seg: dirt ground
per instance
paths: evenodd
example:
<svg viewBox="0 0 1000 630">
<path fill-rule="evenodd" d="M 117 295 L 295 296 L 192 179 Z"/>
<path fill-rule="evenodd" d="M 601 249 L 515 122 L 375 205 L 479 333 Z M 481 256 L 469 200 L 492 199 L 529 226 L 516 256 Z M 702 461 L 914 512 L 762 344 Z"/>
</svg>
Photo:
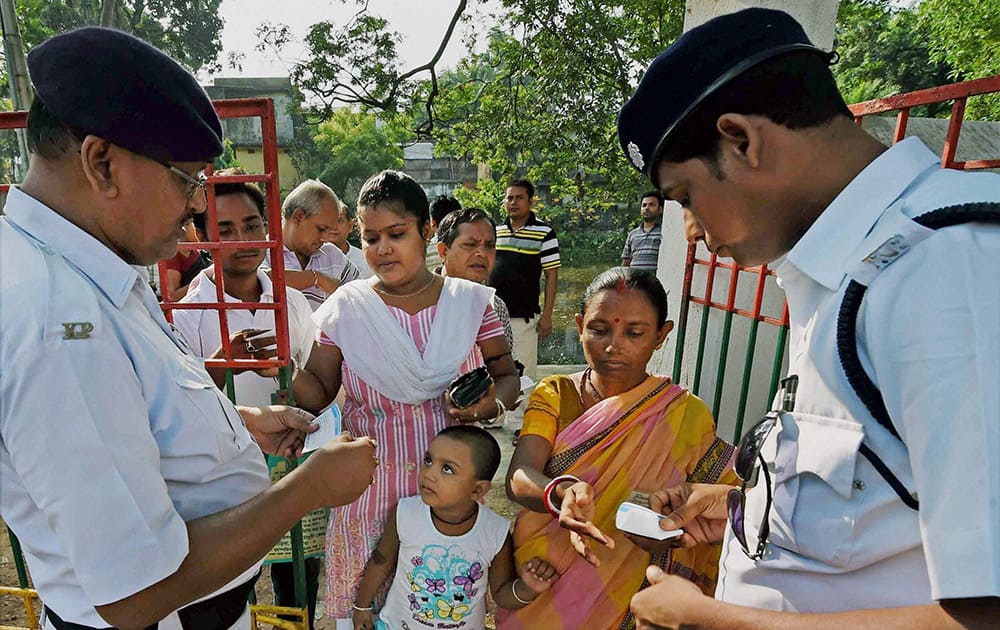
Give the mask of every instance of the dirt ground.
<svg viewBox="0 0 1000 630">
<path fill-rule="evenodd" d="M 0 586 L 18 587 L 18 577 L 5 524 L 0 520 Z M 27 619 L 22 599 L 3 595 L 0 599 L 0 626 L 27 627 Z M 509 501 L 505 495 L 502 482 L 498 480 L 488 496 L 487 504 L 504 517 L 513 519 L 517 512 L 517 506 Z M 273 602 L 273 597 L 268 568 L 266 567 L 256 586 L 257 601 L 264 603 Z M 333 620 L 321 619 L 316 624 L 316 630 L 335 630 Z M 509 437 L 503 432 L 497 432 L 497 439 L 510 445 Z M 321 601 L 324 594 L 324 583 L 321 575 L 319 597 Z M 487 618 L 487 628 L 494 628 L 492 613 Z M 508 447 L 504 446 L 505 455 L 509 458 Z M 501 471 L 506 471 L 506 465 L 501 465 Z M 322 604 L 317 607 L 322 611 Z"/>
</svg>

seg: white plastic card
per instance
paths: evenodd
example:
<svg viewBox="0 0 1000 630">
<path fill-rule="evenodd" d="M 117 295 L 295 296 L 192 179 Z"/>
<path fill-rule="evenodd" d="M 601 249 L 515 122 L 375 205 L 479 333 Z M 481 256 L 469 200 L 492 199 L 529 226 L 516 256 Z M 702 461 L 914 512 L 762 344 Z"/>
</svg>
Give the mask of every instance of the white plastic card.
<svg viewBox="0 0 1000 630">
<path fill-rule="evenodd" d="M 333 404 L 324 412 L 315 418 L 314 422 L 319 423 L 320 427 L 317 431 L 306 435 L 303 449 L 303 453 L 307 453 L 313 451 L 339 436 L 342 432 L 341 413 L 338 405 Z"/>
<path fill-rule="evenodd" d="M 648 508 L 630 502 L 626 502 L 621 504 L 617 512 L 615 521 L 617 529 L 636 535 L 659 540 L 664 540 L 682 535 L 684 530 L 664 530 L 660 528 L 659 523 L 664 516 Z"/>
</svg>

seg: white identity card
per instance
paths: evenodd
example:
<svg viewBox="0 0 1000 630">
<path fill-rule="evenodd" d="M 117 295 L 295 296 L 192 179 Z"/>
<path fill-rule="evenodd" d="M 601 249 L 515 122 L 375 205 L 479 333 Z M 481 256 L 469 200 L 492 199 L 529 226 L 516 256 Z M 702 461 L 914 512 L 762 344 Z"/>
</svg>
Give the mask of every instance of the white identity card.
<svg viewBox="0 0 1000 630">
<path fill-rule="evenodd" d="M 307 434 L 304 444 L 303 453 L 307 453 L 317 449 L 331 440 L 336 439 L 342 432 L 341 412 L 337 404 L 333 404 L 324 412 L 315 418 L 314 422 L 318 423 L 320 427 L 317 431 Z"/>
</svg>

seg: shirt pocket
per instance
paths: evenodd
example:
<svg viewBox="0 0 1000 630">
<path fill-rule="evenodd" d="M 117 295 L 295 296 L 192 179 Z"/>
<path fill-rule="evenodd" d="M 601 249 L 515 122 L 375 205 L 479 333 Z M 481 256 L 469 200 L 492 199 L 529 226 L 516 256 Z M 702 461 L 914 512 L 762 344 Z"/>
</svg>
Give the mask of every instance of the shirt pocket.
<svg viewBox="0 0 1000 630">
<path fill-rule="evenodd" d="M 215 444 L 212 456 L 222 461 L 228 461 L 236 457 L 250 440 L 249 435 L 238 412 L 235 407 L 216 385 L 205 369 L 201 359 L 190 355 L 184 354 L 179 356 L 176 363 L 175 382 L 188 400 L 191 413 L 185 413 L 185 421 L 197 423 L 201 430 L 207 432 L 205 444 Z"/>
<path fill-rule="evenodd" d="M 852 558 L 857 510 L 852 501 L 856 474 L 856 463 L 864 433 L 860 425 L 847 420 L 802 413 L 787 413 L 782 415 L 774 466 L 774 503 L 771 527 L 773 543 L 831 566 L 846 568 Z"/>
</svg>

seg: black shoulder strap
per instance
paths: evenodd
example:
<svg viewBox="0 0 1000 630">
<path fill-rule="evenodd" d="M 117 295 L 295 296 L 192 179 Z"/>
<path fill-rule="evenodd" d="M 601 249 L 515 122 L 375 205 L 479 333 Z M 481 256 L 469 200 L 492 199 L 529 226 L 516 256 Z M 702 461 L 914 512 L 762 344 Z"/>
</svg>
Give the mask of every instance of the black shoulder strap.
<svg viewBox="0 0 1000 630">
<path fill-rule="evenodd" d="M 857 342 L 857 318 L 867 287 L 853 279 L 849 283 L 839 310 L 837 326 L 837 344 L 840 361 L 849 384 L 876 421 L 899 440 L 899 434 L 891 420 L 880 391 L 864 370 L 860 360 Z M 946 207 L 929 212 L 914 218 L 915 222 L 927 228 L 934 229 L 972 222 L 1000 223 L 1000 202 L 979 202 Z M 918 501 L 911 495 L 874 452 L 864 446 L 861 452 L 898 494 L 903 502 L 913 509 L 918 509 Z"/>
</svg>

